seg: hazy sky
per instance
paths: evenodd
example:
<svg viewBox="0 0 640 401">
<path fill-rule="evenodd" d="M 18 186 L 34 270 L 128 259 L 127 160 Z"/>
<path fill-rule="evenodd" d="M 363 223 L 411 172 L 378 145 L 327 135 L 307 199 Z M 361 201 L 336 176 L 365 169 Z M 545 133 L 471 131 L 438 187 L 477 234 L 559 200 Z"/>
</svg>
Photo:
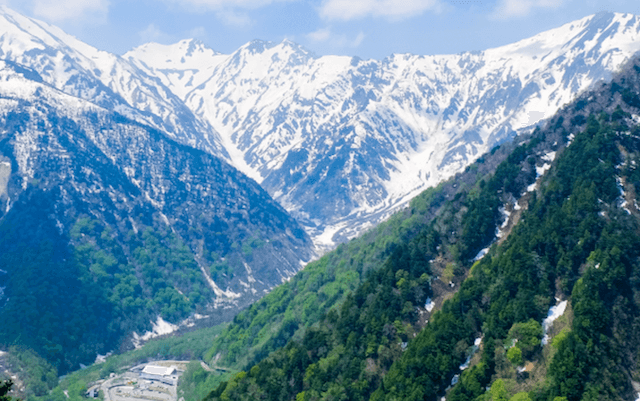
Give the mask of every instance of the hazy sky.
<svg viewBox="0 0 640 401">
<path fill-rule="evenodd" d="M 59 26 L 84 41 L 98 48 L 120 54 L 143 43 L 152 41 L 167 44 L 186 38 L 198 38 L 219 52 L 229 53 L 250 40 L 257 39 L 280 42 L 287 37 L 319 55 L 334 54 L 381 59 L 393 53 L 438 54 L 480 50 L 509 43 L 600 11 L 610 11 L 640 14 L 640 0 L 365 0 L 127 0 L 0 0 L 17 11 Z"/>
</svg>

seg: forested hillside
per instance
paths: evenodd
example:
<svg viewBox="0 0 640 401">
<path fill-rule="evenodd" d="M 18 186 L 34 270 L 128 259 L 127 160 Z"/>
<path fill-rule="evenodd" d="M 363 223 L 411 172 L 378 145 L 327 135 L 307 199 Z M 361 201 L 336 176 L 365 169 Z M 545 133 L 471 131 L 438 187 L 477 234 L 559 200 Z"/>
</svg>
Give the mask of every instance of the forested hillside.
<svg viewBox="0 0 640 401">
<path fill-rule="evenodd" d="M 0 346 L 32 350 L 63 374 L 94 362 L 97 354 L 131 349 L 145 332 L 157 331 L 156 326 L 172 324 L 171 329 L 194 324 L 198 317 L 208 317 L 208 324 L 220 323 L 299 270 L 302 261 L 312 257 L 311 242 L 301 226 L 254 182 L 218 158 L 171 140 L 166 134 L 84 101 L 65 95 L 41 82 L 36 72 L 0 62 L 0 279 Z"/>
<path fill-rule="evenodd" d="M 640 174 L 636 167 L 640 159 L 640 63 L 636 60 L 611 82 L 581 96 L 514 150 L 489 177 L 480 175 L 477 182 L 460 190 L 453 198 L 445 199 L 437 214 L 428 217 L 411 238 L 403 238 L 378 268 L 371 268 L 354 291 L 341 304 L 324 314 L 321 320 L 258 363 L 212 391 L 208 399 L 318 400 L 323 399 L 426 400 L 476 400 L 633 399 L 638 374 L 636 363 L 640 342 L 637 337 L 640 314 L 640 251 L 639 210 L 635 196 Z M 430 314 L 432 297 L 440 293 L 443 281 L 456 293 Z M 554 324 L 548 314 L 561 308 L 561 316 Z"/>
<path fill-rule="evenodd" d="M 279 286 L 259 301 L 235 317 L 232 324 L 217 338 L 208 354 L 208 359 L 219 366 L 241 369 L 250 367 L 261 360 L 274 350 L 285 345 L 291 337 L 300 338 L 306 328 L 317 323 L 328 310 L 338 307 L 345 299 L 362 281 L 370 271 L 380 269 L 383 264 L 397 249 L 422 233 L 425 223 L 440 215 L 452 217 L 452 207 L 461 205 L 458 193 L 468 191 L 478 179 L 488 175 L 517 145 L 517 141 L 506 144 L 481 158 L 463 173 L 458 174 L 456 178 L 424 192 L 413 200 L 409 207 L 395 214 L 392 218 L 316 261 L 309 264 L 289 281 Z M 443 262 L 438 265 L 452 281 L 459 281 L 461 276 L 454 274 L 454 265 Z M 440 287 L 441 298 L 453 289 L 446 282 Z M 533 166 L 527 166 L 528 174 L 536 175 Z M 449 204 L 456 198 L 455 206 Z"/>
</svg>

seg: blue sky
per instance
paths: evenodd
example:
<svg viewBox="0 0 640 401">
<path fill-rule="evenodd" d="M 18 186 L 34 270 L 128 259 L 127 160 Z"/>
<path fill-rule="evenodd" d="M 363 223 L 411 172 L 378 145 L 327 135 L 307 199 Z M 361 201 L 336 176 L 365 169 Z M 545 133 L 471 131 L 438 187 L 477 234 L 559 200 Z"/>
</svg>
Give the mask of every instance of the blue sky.
<svg viewBox="0 0 640 401">
<path fill-rule="evenodd" d="M 259 39 L 279 42 L 287 37 L 319 55 L 336 54 L 381 59 L 393 53 L 440 54 L 479 50 L 504 45 L 600 11 L 610 11 L 640 14 L 640 0 L 365 0 L 98 0 L 0 0 L 12 8 L 29 16 L 55 24 L 84 41 L 98 48 L 119 54 L 141 44 L 152 41 L 167 44 L 191 37 L 198 38 L 219 52 L 229 53 L 250 40 Z"/>
</svg>

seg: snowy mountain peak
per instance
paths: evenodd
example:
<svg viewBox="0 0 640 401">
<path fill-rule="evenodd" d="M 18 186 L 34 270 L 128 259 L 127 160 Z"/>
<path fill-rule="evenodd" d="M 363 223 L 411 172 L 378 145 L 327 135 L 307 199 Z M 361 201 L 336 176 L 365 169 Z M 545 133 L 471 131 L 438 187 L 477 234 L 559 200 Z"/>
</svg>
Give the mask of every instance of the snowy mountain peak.
<svg viewBox="0 0 640 401">
<path fill-rule="evenodd" d="M 608 77 L 640 49 L 640 18 L 629 14 L 599 13 L 506 46 L 476 52 L 426 56 L 397 53 L 381 61 L 337 56 L 318 56 L 287 39 L 279 43 L 256 40 L 248 43 L 231 54 L 221 54 L 192 38 L 170 45 L 151 43 L 136 48 L 120 57 L 90 47 L 58 29 L 2 8 L 0 15 L 0 56 L 11 62 L 32 67 L 46 83 L 62 91 L 158 128 L 182 142 L 224 157 L 256 181 L 305 224 L 318 243 L 330 246 L 346 239 L 391 214 L 419 192 L 455 174 L 492 147 L 539 123 L 592 84 Z"/>
<path fill-rule="evenodd" d="M 125 59 L 134 59 L 142 61 L 153 66 L 160 66 L 164 68 L 171 68 L 180 65 L 183 67 L 191 67 L 195 63 L 205 63 L 210 61 L 209 59 L 222 54 L 209 47 L 199 40 L 195 39 L 185 39 L 171 45 L 165 45 L 157 43 L 148 43 L 135 48 L 123 55 Z"/>
<path fill-rule="evenodd" d="M 488 50 L 487 53 L 518 54 L 533 57 L 544 57 L 551 52 L 557 53 L 564 50 L 581 51 L 606 46 L 615 49 L 615 45 L 624 46 L 624 50 L 629 48 L 637 37 L 640 24 L 640 17 L 636 15 L 606 12 L 601 12 L 564 25 L 512 44 Z"/>
<path fill-rule="evenodd" d="M 58 28 L 37 20 L 26 17 L 6 7 L 2 7 L 0 14 L 0 57 L 13 63 L 30 67 L 36 71 L 47 84 L 67 94 L 93 103 L 108 110 L 113 110 L 130 118 L 159 129 L 180 142 L 206 150 L 213 154 L 228 157 L 217 134 L 206 121 L 197 117 L 186 107 L 179 97 L 158 80 L 131 63 L 116 55 L 95 48 L 67 34 Z"/>
<path fill-rule="evenodd" d="M 483 51 L 449 55 L 423 56 L 396 53 L 382 61 L 332 56 L 317 57 L 289 41 L 279 43 L 252 41 L 226 57 L 200 64 L 197 84 L 181 87 L 187 80 L 173 81 L 175 90 L 193 111 L 207 120 L 221 135 L 235 165 L 258 180 L 277 200 L 300 218 L 315 235 L 316 242 L 330 245 L 354 235 L 368 225 L 379 221 L 425 188 L 451 176 L 497 144 L 537 124 L 594 82 L 607 78 L 640 48 L 640 23 L 635 15 L 606 13 L 588 17 L 513 44 Z M 170 77 L 159 72 L 158 66 L 149 65 L 151 73 L 166 81 Z M 171 76 L 184 73 L 187 77 L 189 70 L 172 71 Z"/>
</svg>

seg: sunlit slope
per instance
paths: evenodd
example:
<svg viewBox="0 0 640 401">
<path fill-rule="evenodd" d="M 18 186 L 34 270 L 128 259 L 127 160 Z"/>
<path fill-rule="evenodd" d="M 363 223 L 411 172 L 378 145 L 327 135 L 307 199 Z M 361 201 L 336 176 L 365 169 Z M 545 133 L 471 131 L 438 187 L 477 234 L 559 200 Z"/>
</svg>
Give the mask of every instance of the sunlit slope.
<svg viewBox="0 0 640 401">
<path fill-rule="evenodd" d="M 391 400 L 436 400 L 446 395 L 447 400 L 534 399 L 633 399 L 637 369 L 634 356 L 640 348 L 636 327 L 640 319 L 638 276 L 640 272 L 640 208 L 637 203 L 636 188 L 640 183 L 637 165 L 640 160 L 640 62 L 635 61 L 609 84 L 602 85 L 563 109 L 544 129 L 536 131 L 490 175 L 463 190 L 443 208 L 446 212 L 427 220 L 415 238 L 402 242 L 378 270 L 368 276 L 342 305 L 301 336 L 211 393 L 209 399 L 281 399 L 311 400 L 329 398 Z M 431 297 L 439 295 L 438 283 L 450 267 L 459 280 L 449 280 L 455 294 L 430 313 Z M 557 318 L 555 330 L 546 318 L 549 314 Z"/>
</svg>

